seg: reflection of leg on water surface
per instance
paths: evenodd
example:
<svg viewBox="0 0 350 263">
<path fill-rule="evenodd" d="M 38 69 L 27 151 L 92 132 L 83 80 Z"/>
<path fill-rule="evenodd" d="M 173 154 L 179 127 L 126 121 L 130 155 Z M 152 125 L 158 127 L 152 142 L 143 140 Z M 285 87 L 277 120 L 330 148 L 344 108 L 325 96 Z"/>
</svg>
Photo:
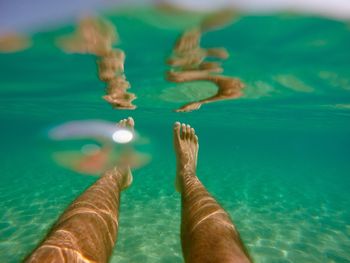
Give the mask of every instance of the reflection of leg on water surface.
<svg viewBox="0 0 350 263">
<path fill-rule="evenodd" d="M 102 56 L 97 60 L 98 70 L 98 75 L 101 81 L 106 82 L 110 81 L 114 79 L 116 75 L 120 75 L 124 74 L 124 70 L 125 54 L 122 50 L 118 49 L 113 49 Z"/>
<path fill-rule="evenodd" d="M 223 11 L 208 17 L 202 21 L 202 24 L 198 27 L 187 30 L 178 38 L 174 46 L 173 53 L 167 61 L 168 64 L 173 68 L 166 73 L 166 78 L 168 81 L 180 83 L 184 82 L 201 81 L 208 81 L 214 83 L 217 87 L 217 91 L 215 95 L 207 97 L 207 98 L 189 103 L 181 107 L 176 111 L 181 112 L 186 112 L 200 109 L 202 104 L 223 100 L 239 98 L 242 94 L 241 90 L 244 86 L 237 78 L 233 78 L 220 75 L 215 75 L 223 72 L 220 62 L 209 61 L 205 61 L 207 57 L 210 57 L 220 59 L 227 59 L 229 55 L 225 48 L 209 48 L 205 49 L 200 47 L 200 40 L 202 32 L 222 25 L 228 22 L 233 17 L 231 12 Z"/>
<path fill-rule="evenodd" d="M 102 19 L 92 18 L 84 18 L 79 23 L 76 32 L 69 36 L 58 39 L 59 46 L 68 53 L 90 53 L 95 55 L 99 58 L 97 59 L 98 75 L 99 79 L 107 84 L 106 94 L 103 98 L 115 109 L 134 109 L 137 107 L 131 103 L 137 97 L 132 93 L 126 92 L 126 89 L 130 87 L 130 84 L 126 80 L 124 72 L 125 53 L 119 49 L 113 48 L 113 46 L 118 40 L 118 35 L 116 30 L 112 23 Z"/>
<path fill-rule="evenodd" d="M 68 53 L 87 53 L 99 56 L 104 54 L 110 50 L 113 44 L 118 43 L 118 38 L 116 30 L 112 24 L 104 19 L 100 19 L 91 17 L 82 18 L 78 23 L 76 31 L 70 35 L 58 38 L 57 43 L 59 47 L 63 50 Z"/>
<path fill-rule="evenodd" d="M 98 73 L 100 80 L 107 83 L 106 94 L 103 98 L 112 105 L 113 108 L 122 109 L 134 109 L 137 107 L 131 103 L 136 98 L 135 94 L 125 91 L 130 88 L 130 83 L 126 79 L 124 72 L 124 67 L 125 55 L 123 51 L 118 49 L 114 49 L 102 57 L 97 61 L 98 69 Z"/>
</svg>

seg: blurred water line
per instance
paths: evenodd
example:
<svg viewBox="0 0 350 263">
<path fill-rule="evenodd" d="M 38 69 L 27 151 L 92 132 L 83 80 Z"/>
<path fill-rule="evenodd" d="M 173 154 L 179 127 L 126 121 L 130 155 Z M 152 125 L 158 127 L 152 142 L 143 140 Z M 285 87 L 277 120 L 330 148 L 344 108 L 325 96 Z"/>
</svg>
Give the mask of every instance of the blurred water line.
<svg viewBox="0 0 350 263">
<path fill-rule="evenodd" d="M 350 2 L 346 0 L 335 0 L 331 1 L 323 0 L 310 0 L 306 1 L 300 0 L 218 0 L 214 1 L 208 0 L 199 1 L 193 0 L 97 0 L 83 0 L 67 1 L 69 0 L 55 1 L 35 0 L 31 1 L 19 0 L 8 1 L 0 0 L 0 34 L 15 32 L 32 33 L 49 27 L 62 25 L 62 24 L 75 21 L 81 15 L 91 14 L 111 8 L 113 6 L 128 5 L 140 5 L 166 3 L 186 9 L 205 11 L 230 7 L 244 11 L 255 12 L 287 11 L 317 14 L 337 19 L 350 20 Z"/>
</svg>

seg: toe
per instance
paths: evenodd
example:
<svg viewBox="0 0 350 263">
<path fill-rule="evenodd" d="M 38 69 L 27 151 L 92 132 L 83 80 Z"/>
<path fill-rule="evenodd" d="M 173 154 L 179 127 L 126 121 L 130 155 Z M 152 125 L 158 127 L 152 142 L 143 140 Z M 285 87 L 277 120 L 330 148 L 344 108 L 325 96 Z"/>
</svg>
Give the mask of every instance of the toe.
<svg viewBox="0 0 350 263">
<path fill-rule="evenodd" d="M 194 140 L 195 132 L 194 128 L 191 128 L 191 140 Z"/>
<path fill-rule="evenodd" d="M 135 124 L 135 123 L 132 117 L 128 117 L 127 122 L 126 120 L 127 125 L 129 128 L 133 128 Z"/>
<path fill-rule="evenodd" d="M 122 128 L 125 127 L 125 119 L 122 119 L 120 122 L 119 128 L 120 127 Z"/>
<path fill-rule="evenodd" d="M 190 125 L 187 125 L 186 128 L 186 139 L 189 140 L 191 139 L 191 129 Z"/>
<path fill-rule="evenodd" d="M 179 139 L 180 137 L 180 132 L 181 124 L 178 122 L 177 121 L 174 125 L 174 135 L 178 137 Z"/>
<path fill-rule="evenodd" d="M 184 124 L 182 124 L 181 129 L 181 139 L 185 139 L 186 137 L 186 125 Z"/>
<path fill-rule="evenodd" d="M 125 119 L 120 120 L 117 124 L 117 127 L 121 128 L 122 126 L 123 128 L 123 120 Z"/>
</svg>

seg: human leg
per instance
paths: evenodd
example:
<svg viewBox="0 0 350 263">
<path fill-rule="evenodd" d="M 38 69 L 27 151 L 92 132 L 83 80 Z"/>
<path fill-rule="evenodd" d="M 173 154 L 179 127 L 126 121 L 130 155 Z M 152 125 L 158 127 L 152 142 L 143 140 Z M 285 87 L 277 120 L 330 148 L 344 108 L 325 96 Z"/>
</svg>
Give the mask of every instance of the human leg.
<svg viewBox="0 0 350 263">
<path fill-rule="evenodd" d="M 222 263 L 229 262 L 251 262 L 250 257 L 241 240 L 238 232 L 228 214 L 216 201 L 208 192 L 196 175 L 196 171 L 198 151 L 198 138 L 195 134 L 194 129 L 187 125 L 176 123 L 174 129 L 174 142 L 177 159 L 177 165 L 176 188 L 181 194 L 182 204 L 182 211 L 181 234 L 182 248 L 185 262 L 200 262 L 202 263 L 209 262 L 213 263 L 218 262 Z"/>
<path fill-rule="evenodd" d="M 121 192 L 131 184 L 132 180 L 130 168 L 126 165 L 116 167 L 106 172 L 90 187 L 79 196 L 65 211 L 56 222 L 47 236 L 44 240 L 32 253 L 25 261 L 30 262 L 109 262 L 108 261 L 117 238 L 120 198 Z M 133 127 L 133 121 L 130 117 L 128 120 L 122 120 L 118 125 L 123 126 Z"/>
</svg>

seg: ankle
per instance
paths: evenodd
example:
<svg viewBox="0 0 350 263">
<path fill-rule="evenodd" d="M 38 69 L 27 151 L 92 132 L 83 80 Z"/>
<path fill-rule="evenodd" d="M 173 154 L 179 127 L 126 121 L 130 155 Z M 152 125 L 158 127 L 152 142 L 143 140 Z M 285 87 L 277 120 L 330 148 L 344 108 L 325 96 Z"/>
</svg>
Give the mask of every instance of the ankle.
<svg viewBox="0 0 350 263">
<path fill-rule="evenodd" d="M 122 189 L 124 184 L 125 184 L 125 177 L 126 177 L 123 172 L 119 169 L 115 167 L 105 172 L 104 176 L 110 177 L 111 179 L 116 185 L 119 189 Z"/>
<path fill-rule="evenodd" d="M 181 164 L 177 164 L 177 173 L 183 176 L 185 176 L 183 175 L 195 176 L 196 172 L 196 167 L 195 165 L 185 164 L 186 165 Z"/>
<path fill-rule="evenodd" d="M 191 167 L 177 167 L 177 172 L 178 176 L 185 178 L 188 177 L 194 177 L 196 176 L 196 172 L 195 168 Z"/>
</svg>

